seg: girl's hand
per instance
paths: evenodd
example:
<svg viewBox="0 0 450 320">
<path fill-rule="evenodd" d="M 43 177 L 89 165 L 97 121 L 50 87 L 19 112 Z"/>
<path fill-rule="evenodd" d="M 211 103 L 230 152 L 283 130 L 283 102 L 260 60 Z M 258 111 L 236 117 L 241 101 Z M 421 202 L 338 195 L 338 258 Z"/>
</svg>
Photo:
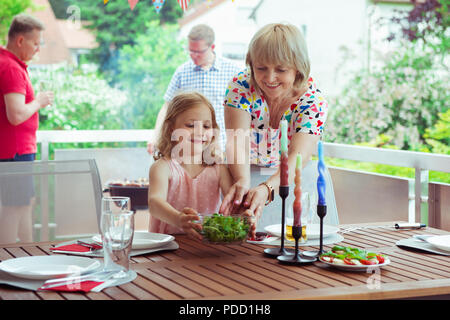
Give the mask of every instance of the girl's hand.
<svg viewBox="0 0 450 320">
<path fill-rule="evenodd" d="M 233 184 L 228 192 L 225 196 L 219 210 L 219 212 L 225 215 L 229 215 L 236 211 L 244 205 L 244 208 L 249 206 L 249 203 L 245 204 L 244 198 L 247 193 L 249 189 L 249 184 L 242 179 L 240 179 L 234 184 Z"/>
<path fill-rule="evenodd" d="M 202 241 L 203 238 L 202 235 L 197 232 L 197 230 L 201 230 L 202 226 L 198 223 L 194 223 L 193 221 L 199 220 L 199 217 L 197 211 L 191 208 L 189 208 L 185 207 L 181 212 L 179 219 L 179 226 L 188 236 L 189 237 Z"/>
</svg>

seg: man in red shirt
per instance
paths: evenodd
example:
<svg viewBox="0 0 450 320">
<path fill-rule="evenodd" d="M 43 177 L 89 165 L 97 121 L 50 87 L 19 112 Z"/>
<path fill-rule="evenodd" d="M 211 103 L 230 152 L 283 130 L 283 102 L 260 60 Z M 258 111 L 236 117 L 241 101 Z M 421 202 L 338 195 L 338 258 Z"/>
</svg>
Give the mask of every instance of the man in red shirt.
<svg viewBox="0 0 450 320">
<path fill-rule="evenodd" d="M 44 26 L 40 21 L 28 15 L 21 14 L 14 18 L 9 30 L 6 48 L 0 48 L 0 161 L 33 161 L 37 150 L 36 137 L 39 121 L 38 111 L 53 102 L 53 92 L 41 92 L 35 97 L 28 73 L 26 62 L 30 61 L 39 50 Z M 31 203 L 34 193 L 31 179 L 9 179 L 3 178 L 0 182 L 0 190 L 2 205 L 0 216 L 0 242 L 15 242 L 18 236 L 23 241 L 31 241 Z"/>
</svg>

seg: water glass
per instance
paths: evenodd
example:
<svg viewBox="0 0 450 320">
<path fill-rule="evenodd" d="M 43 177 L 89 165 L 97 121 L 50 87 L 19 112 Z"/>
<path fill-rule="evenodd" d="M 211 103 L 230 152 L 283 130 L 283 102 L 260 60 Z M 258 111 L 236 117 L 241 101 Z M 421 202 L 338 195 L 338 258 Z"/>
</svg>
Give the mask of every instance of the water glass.
<svg viewBox="0 0 450 320">
<path fill-rule="evenodd" d="M 301 199 L 302 209 L 300 218 L 302 229 L 302 234 L 299 240 L 299 243 L 305 243 L 307 240 L 307 231 L 308 225 L 311 225 L 312 221 L 313 210 L 310 193 L 306 192 L 302 192 Z M 286 222 L 285 239 L 289 241 L 295 241 L 292 235 L 293 217 L 293 201 L 287 208 Z"/>
<path fill-rule="evenodd" d="M 130 210 L 130 197 L 103 197 L 102 203 L 101 230 L 104 256 L 104 270 L 117 270 L 119 275 L 126 276 L 129 269 L 129 255 L 131 250 L 134 232 L 134 212 Z"/>
<path fill-rule="evenodd" d="M 39 91 L 42 92 L 49 92 L 49 91 L 53 92 L 53 83 L 51 81 L 47 80 L 40 80 L 39 83 Z"/>
</svg>

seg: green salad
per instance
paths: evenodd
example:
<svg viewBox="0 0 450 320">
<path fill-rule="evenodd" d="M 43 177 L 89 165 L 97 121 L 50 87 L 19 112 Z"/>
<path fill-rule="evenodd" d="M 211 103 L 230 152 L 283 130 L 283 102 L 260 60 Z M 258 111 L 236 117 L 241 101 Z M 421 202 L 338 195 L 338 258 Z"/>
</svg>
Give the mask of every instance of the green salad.
<svg viewBox="0 0 450 320">
<path fill-rule="evenodd" d="M 242 241 L 246 238 L 250 228 L 250 226 L 245 217 L 239 216 L 225 216 L 219 213 L 215 213 L 209 216 L 205 216 L 203 219 L 202 230 L 202 234 L 205 239 L 211 242 L 231 243 L 232 242 Z"/>
<path fill-rule="evenodd" d="M 330 263 L 336 264 L 353 265 L 374 265 L 381 264 L 385 263 L 386 257 L 385 255 L 366 251 L 362 249 L 351 247 L 340 246 L 336 245 L 328 252 L 321 254 L 320 260 Z"/>
</svg>

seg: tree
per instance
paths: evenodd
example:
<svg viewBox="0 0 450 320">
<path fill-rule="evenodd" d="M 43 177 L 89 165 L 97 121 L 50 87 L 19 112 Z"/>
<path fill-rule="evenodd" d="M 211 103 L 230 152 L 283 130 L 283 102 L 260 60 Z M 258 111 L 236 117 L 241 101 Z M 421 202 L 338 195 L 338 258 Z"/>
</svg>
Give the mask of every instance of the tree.
<svg viewBox="0 0 450 320">
<path fill-rule="evenodd" d="M 405 150 L 432 150 L 437 153 L 444 149 L 435 148 L 436 143 L 426 135 L 439 119 L 439 113 L 445 112 L 450 100 L 450 80 L 447 66 L 443 62 L 447 53 L 441 50 L 449 44 L 442 30 L 448 30 L 448 6 L 444 4 L 445 0 L 427 0 L 423 3 L 414 3 L 413 9 L 405 13 L 401 12 L 392 21 L 403 26 L 398 33 L 389 37 L 388 41 L 397 41 L 401 44 L 397 50 L 385 56 L 381 65 L 368 74 L 363 70 L 355 74 L 344 91 L 331 106 L 327 129 L 327 139 L 334 142 L 349 143 L 361 143 L 375 141 L 382 135 L 389 138 L 389 143 Z"/>
<path fill-rule="evenodd" d="M 129 97 L 125 119 L 132 128 L 148 129 L 154 127 L 157 115 L 161 107 L 164 102 L 163 97 L 172 76 L 177 67 L 188 58 L 184 50 L 185 43 L 185 39 L 178 41 L 176 40 L 178 29 L 176 25 L 158 25 L 158 21 L 152 21 L 145 25 L 146 33 L 137 36 L 135 45 L 126 45 L 120 51 L 118 84 L 123 90 L 128 92 Z"/>
<path fill-rule="evenodd" d="M 36 7 L 31 0 L 2 0 L 0 3 L 0 44 L 4 44 L 10 25 L 14 16 L 21 13 L 25 12 L 27 8 L 36 9 Z"/>
<path fill-rule="evenodd" d="M 401 29 L 400 33 L 391 33 L 388 38 L 389 41 L 400 38 L 404 38 L 413 43 L 420 43 L 423 50 L 430 47 L 435 53 L 442 54 L 447 54 L 450 47 L 450 40 L 448 36 L 448 29 L 450 24 L 449 7 L 449 0 L 428 0 L 424 1 L 410 0 L 414 6 L 413 9 L 407 12 L 398 11 L 396 16 L 389 19 L 395 24 L 400 25 Z"/>
<path fill-rule="evenodd" d="M 126 45 L 134 45 L 138 36 L 146 31 L 146 23 L 150 21 L 157 21 L 159 25 L 174 23 L 181 17 L 182 13 L 181 9 L 176 1 L 166 1 L 159 14 L 155 10 L 150 1 L 140 1 L 132 11 L 127 1 L 111 1 L 105 6 L 102 1 L 82 0 L 67 0 L 72 4 L 80 7 L 81 11 L 81 19 L 86 20 L 90 22 L 88 28 L 92 30 L 95 34 L 99 47 L 93 51 L 93 60 L 99 63 L 100 68 L 110 79 L 114 81 L 117 74 L 118 51 Z"/>
</svg>

